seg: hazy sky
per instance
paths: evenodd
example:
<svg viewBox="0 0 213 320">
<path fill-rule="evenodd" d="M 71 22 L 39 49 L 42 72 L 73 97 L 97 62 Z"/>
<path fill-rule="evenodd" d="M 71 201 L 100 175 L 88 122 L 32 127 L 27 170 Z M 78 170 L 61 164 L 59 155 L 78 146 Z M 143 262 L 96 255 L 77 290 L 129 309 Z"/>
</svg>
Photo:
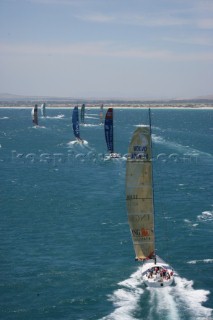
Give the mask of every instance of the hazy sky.
<svg viewBox="0 0 213 320">
<path fill-rule="evenodd" d="M 0 93 L 9 93 L 25 95 L 37 95 L 66 97 L 131 98 L 187 98 L 213 94 L 213 0 L 0 0 Z"/>
</svg>

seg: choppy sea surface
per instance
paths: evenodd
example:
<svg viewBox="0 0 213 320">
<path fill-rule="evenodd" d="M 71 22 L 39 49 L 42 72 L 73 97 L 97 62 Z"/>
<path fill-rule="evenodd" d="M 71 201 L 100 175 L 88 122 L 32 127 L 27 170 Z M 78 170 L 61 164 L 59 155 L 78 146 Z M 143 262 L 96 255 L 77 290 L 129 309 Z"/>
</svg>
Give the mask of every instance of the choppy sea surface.
<svg viewBox="0 0 213 320">
<path fill-rule="evenodd" d="M 114 131 L 115 151 L 121 153 L 123 158 L 115 160 L 105 160 L 106 146 L 103 127 L 100 123 L 98 109 L 86 109 L 86 124 L 80 127 L 82 139 L 86 140 L 84 145 L 75 144 L 72 130 L 71 109 L 55 109 L 47 108 L 47 118 L 41 118 L 39 113 L 39 127 L 32 126 L 31 110 L 2 108 L 0 114 L 1 219 L 0 228 L 0 318 L 21 320 L 54 319 L 87 320 L 154 320 L 164 319 L 179 320 L 212 319 L 213 297 L 213 247 L 212 243 L 213 207 L 213 109 L 152 109 L 153 153 L 155 201 L 156 241 L 158 255 L 171 264 L 176 273 L 175 284 L 171 287 L 156 289 L 149 289 L 144 286 L 141 279 L 140 263 L 134 261 L 134 253 L 127 218 L 125 199 L 125 156 L 132 135 L 137 126 L 148 123 L 148 111 L 144 109 L 114 109 L 115 120 Z"/>
</svg>

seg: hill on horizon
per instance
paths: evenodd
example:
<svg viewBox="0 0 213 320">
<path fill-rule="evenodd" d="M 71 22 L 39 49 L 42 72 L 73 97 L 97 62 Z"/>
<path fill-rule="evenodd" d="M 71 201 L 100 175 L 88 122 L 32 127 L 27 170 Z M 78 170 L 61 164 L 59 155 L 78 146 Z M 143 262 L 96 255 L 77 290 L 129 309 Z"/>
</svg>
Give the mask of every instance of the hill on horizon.
<svg viewBox="0 0 213 320">
<path fill-rule="evenodd" d="M 125 102 L 132 101 L 144 101 L 148 102 L 148 101 L 152 102 L 156 101 L 165 102 L 174 102 L 183 101 L 187 102 L 199 100 L 199 101 L 206 100 L 213 100 L 213 94 L 209 95 L 193 97 L 189 98 L 159 98 L 124 98 L 120 97 L 104 98 L 92 97 L 94 98 L 80 97 L 76 98 L 72 97 L 41 96 L 37 96 L 33 95 L 32 96 L 22 95 L 7 93 L 0 93 L 0 101 L 29 101 L 33 100 L 40 101 L 71 101 L 85 100 L 90 101 L 121 101 Z"/>
</svg>

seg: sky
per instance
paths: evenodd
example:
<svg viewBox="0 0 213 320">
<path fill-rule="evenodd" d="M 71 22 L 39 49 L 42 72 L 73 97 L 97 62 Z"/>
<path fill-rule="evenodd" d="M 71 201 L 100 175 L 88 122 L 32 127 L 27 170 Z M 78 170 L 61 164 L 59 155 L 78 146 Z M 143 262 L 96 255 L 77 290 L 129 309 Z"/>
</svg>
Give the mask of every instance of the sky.
<svg viewBox="0 0 213 320">
<path fill-rule="evenodd" d="M 165 99 L 191 98 L 209 95 L 213 95 L 213 0 L 0 0 L 0 93 L 6 93 L 22 95 L 108 99 L 112 98 L 135 99 Z"/>
</svg>

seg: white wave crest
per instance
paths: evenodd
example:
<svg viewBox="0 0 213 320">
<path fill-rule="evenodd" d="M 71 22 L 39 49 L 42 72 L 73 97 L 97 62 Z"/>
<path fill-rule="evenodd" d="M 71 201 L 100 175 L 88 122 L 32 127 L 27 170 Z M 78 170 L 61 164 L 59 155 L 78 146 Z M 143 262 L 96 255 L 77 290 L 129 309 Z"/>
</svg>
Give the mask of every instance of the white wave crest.
<svg viewBox="0 0 213 320">
<path fill-rule="evenodd" d="M 1 120 L 9 119 L 9 117 L 5 117 L 7 116 L 3 117 L 0 117 L 0 121 Z"/>
<path fill-rule="evenodd" d="M 213 259 L 204 259 L 202 260 L 193 260 L 186 262 L 189 264 L 205 263 L 213 263 Z"/>
<path fill-rule="evenodd" d="M 198 223 L 194 223 L 191 221 L 187 219 L 184 219 L 184 222 L 190 227 L 195 227 L 199 225 Z"/>
<path fill-rule="evenodd" d="M 213 211 L 203 211 L 202 214 L 197 216 L 198 220 L 201 221 L 212 221 L 213 219 Z"/>
</svg>

